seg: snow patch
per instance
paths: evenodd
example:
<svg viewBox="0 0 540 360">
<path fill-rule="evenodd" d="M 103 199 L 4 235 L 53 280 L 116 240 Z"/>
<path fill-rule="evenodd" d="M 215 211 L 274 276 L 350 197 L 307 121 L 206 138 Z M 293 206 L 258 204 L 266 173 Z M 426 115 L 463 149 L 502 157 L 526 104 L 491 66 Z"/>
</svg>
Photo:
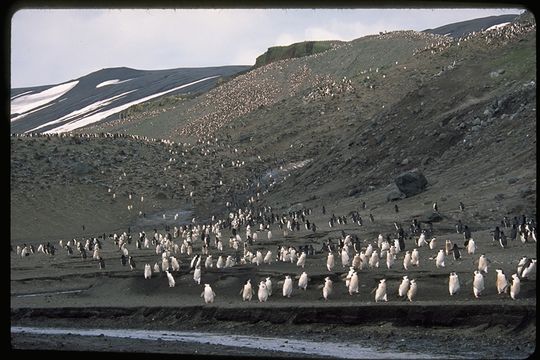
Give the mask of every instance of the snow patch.
<svg viewBox="0 0 540 360">
<path fill-rule="evenodd" d="M 110 85 L 123 83 L 129 81 L 133 79 L 129 79 L 121 81 L 118 79 L 115 79 L 111 80 L 105 81 L 97 85 L 96 84 L 96 88 L 100 88 L 101 87 Z"/>
<path fill-rule="evenodd" d="M 29 111 L 46 104 L 58 98 L 66 93 L 78 84 L 80 82 L 77 80 L 72 82 L 71 82 L 52 87 L 41 92 L 33 94 L 17 97 L 11 101 L 11 114 L 23 114 Z"/>
<path fill-rule="evenodd" d="M 512 23 L 510 22 L 504 22 L 506 23 L 497 24 L 490 27 L 486 29 L 486 31 L 495 30 L 506 26 Z"/>
<path fill-rule="evenodd" d="M 119 112 L 123 111 L 131 106 L 174 91 L 205 81 L 221 76 L 220 74 L 215 76 L 207 77 L 196 81 L 173 88 L 165 91 L 147 96 L 111 109 L 100 112 L 94 113 L 81 119 L 76 119 L 60 126 L 44 132 L 45 134 L 52 133 L 58 133 L 71 131 L 81 127 L 86 126 L 92 123 L 97 122 Z M 50 124 L 57 123 L 60 119 L 47 123 Z M 47 126 L 45 124 L 39 127 Z M 34 129 L 30 131 L 36 130 Z"/>
</svg>

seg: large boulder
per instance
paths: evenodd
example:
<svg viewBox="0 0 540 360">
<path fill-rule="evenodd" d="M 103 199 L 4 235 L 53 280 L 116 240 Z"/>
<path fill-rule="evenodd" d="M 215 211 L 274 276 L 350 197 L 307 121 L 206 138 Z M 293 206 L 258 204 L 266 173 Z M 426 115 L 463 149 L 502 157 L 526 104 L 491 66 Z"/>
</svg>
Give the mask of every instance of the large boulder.
<svg viewBox="0 0 540 360">
<path fill-rule="evenodd" d="M 397 201 L 405 198 L 407 196 L 398 189 L 396 188 L 391 190 L 387 193 L 386 200 L 389 202 L 393 201 Z"/>
<path fill-rule="evenodd" d="M 416 169 L 411 170 L 401 174 L 395 179 L 395 183 L 400 191 L 407 197 L 415 195 L 425 190 L 427 184 L 427 180 L 420 170 Z"/>
</svg>

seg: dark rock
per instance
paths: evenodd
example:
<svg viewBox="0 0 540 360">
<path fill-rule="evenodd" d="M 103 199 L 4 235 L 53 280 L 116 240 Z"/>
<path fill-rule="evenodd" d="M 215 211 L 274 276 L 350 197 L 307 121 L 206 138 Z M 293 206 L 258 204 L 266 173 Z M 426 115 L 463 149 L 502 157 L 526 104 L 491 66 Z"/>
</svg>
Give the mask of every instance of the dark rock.
<svg viewBox="0 0 540 360">
<path fill-rule="evenodd" d="M 423 191 L 427 184 L 427 180 L 420 170 L 414 169 L 401 174 L 395 179 L 395 183 L 400 191 L 407 197 L 415 195 Z"/>
<path fill-rule="evenodd" d="M 163 192 L 158 192 L 155 196 L 156 198 L 160 200 L 167 199 L 167 195 Z"/>
<path fill-rule="evenodd" d="M 386 198 L 388 202 L 400 200 L 406 198 L 406 195 L 397 189 L 393 189 L 387 194 Z"/>
<path fill-rule="evenodd" d="M 348 191 L 348 196 L 354 196 L 358 194 L 362 194 L 360 193 L 362 192 L 360 188 L 353 188 Z"/>
<path fill-rule="evenodd" d="M 513 184 L 517 182 L 518 180 L 519 182 L 519 179 L 515 177 L 512 177 L 508 179 L 508 184 Z"/>
<path fill-rule="evenodd" d="M 74 164 L 72 168 L 72 172 L 76 175 L 84 175 L 89 174 L 95 171 L 95 169 L 92 165 L 85 163 L 78 162 Z"/>
<path fill-rule="evenodd" d="M 498 193 L 500 194 L 496 194 L 494 198 L 495 200 L 500 201 L 504 199 L 505 198 L 504 194 Z"/>
</svg>

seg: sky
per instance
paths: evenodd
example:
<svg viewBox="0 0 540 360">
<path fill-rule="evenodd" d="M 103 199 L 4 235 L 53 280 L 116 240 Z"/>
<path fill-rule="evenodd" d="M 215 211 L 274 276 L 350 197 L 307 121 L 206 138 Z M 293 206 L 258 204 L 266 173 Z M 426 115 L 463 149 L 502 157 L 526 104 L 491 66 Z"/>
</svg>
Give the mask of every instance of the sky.
<svg viewBox="0 0 540 360">
<path fill-rule="evenodd" d="M 115 67 L 127 67 L 144 70 L 233 65 L 253 65 L 257 56 L 265 52 L 268 47 L 310 40 L 337 40 L 348 41 L 381 31 L 408 30 L 420 31 L 456 22 L 494 15 L 519 14 L 525 10 L 517 8 L 435 9 L 258 9 L 21 9 L 14 13 L 11 20 L 11 88 L 58 84 L 72 80 L 104 68 Z"/>
</svg>

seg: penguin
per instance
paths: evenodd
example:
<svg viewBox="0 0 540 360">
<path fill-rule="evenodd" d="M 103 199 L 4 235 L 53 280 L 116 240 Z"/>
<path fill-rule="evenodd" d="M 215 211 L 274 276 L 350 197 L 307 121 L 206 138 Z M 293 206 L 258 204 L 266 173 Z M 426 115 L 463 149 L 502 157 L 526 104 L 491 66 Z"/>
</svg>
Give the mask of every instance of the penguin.
<svg viewBox="0 0 540 360">
<path fill-rule="evenodd" d="M 398 213 L 399 211 L 398 205 L 396 203 L 394 206 L 395 213 Z"/>
<path fill-rule="evenodd" d="M 254 294 L 253 291 L 251 283 L 251 279 L 248 279 L 240 292 L 243 301 L 251 301 L 253 294 Z"/>
<path fill-rule="evenodd" d="M 308 276 L 306 272 L 303 272 L 300 277 L 298 283 L 298 287 L 304 290 L 304 292 L 307 288 L 308 282 Z"/>
<path fill-rule="evenodd" d="M 168 258 L 164 257 L 166 258 L 162 258 L 162 267 L 161 265 L 162 270 L 167 271 L 168 271 L 170 267 Z"/>
<path fill-rule="evenodd" d="M 265 302 L 267 301 L 269 296 L 265 281 L 263 280 L 264 281 L 260 281 L 258 291 L 258 298 L 259 302 Z"/>
<path fill-rule="evenodd" d="M 296 264 L 299 268 L 300 267 L 304 268 L 305 264 L 306 257 L 306 253 L 304 252 L 302 252 Z"/>
<path fill-rule="evenodd" d="M 133 270 L 136 268 L 136 265 L 134 261 L 132 256 L 129 256 L 128 261 L 129 261 L 130 269 Z"/>
<path fill-rule="evenodd" d="M 348 285 L 348 291 L 351 296 L 353 293 L 358 293 L 359 291 L 359 284 L 358 275 L 356 271 L 351 275 L 351 278 Z"/>
<path fill-rule="evenodd" d="M 327 258 L 327 268 L 329 272 L 332 272 L 332 270 L 334 267 L 334 256 L 332 252 L 329 252 Z"/>
<path fill-rule="evenodd" d="M 433 210 L 434 212 L 438 212 L 438 206 L 437 202 L 434 202 L 433 205 Z"/>
<path fill-rule="evenodd" d="M 444 250 L 440 249 L 436 257 L 436 267 L 439 268 L 441 267 L 445 267 L 445 255 Z"/>
<path fill-rule="evenodd" d="M 165 272 L 167 275 L 167 279 L 169 282 L 169 287 L 174 287 L 176 285 L 176 281 L 174 281 L 174 277 L 172 275 L 167 269 Z"/>
<path fill-rule="evenodd" d="M 454 260 L 460 260 L 461 258 L 461 254 L 460 249 L 457 244 L 458 243 L 454 243 L 453 246 L 452 251 Z"/>
<path fill-rule="evenodd" d="M 407 292 L 407 298 L 411 303 L 415 297 L 417 293 L 417 284 L 415 279 L 411 279 L 410 282 L 409 290 Z"/>
<path fill-rule="evenodd" d="M 145 264 L 144 274 L 144 278 L 146 279 L 150 279 L 152 273 L 150 264 Z"/>
<path fill-rule="evenodd" d="M 292 280 L 290 276 L 291 275 L 286 275 L 286 277 L 283 284 L 282 292 L 284 297 L 286 297 L 290 298 L 292 294 L 293 287 L 292 286 Z"/>
<path fill-rule="evenodd" d="M 328 277 L 325 278 L 325 283 L 322 291 L 324 300 L 327 301 L 329 297 L 332 293 L 333 289 L 333 284 L 332 280 Z"/>
<path fill-rule="evenodd" d="M 265 281 L 266 287 L 268 294 L 268 296 L 271 296 L 272 294 L 272 282 L 270 277 L 266 277 Z"/>
<path fill-rule="evenodd" d="M 205 284 L 205 287 L 200 297 L 203 297 L 206 304 L 211 303 L 213 303 L 216 295 L 214 291 L 212 289 L 210 285 L 211 284 Z"/>
<path fill-rule="evenodd" d="M 502 248 L 507 248 L 508 243 L 507 242 L 507 238 L 503 231 L 500 232 L 499 243 Z"/>
<path fill-rule="evenodd" d="M 402 277 L 404 278 L 403 279 L 398 289 L 398 296 L 401 297 L 407 296 L 406 295 L 410 286 L 410 282 L 407 275 L 406 275 Z"/>
<path fill-rule="evenodd" d="M 449 276 L 449 292 L 451 296 L 455 294 L 459 291 L 460 287 L 459 279 L 458 275 L 454 272 L 451 272 Z"/>
<path fill-rule="evenodd" d="M 434 250 L 436 247 L 436 239 L 434 236 L 434 239 L 433 237 L 429 243 L 429 246 L 430 250 Z"/>
<path fill-rule="evenodd" d="M 199 254 L 196 254 L 192 259 L 190 265 L 190 270 L 196 269 L 195 268 L 195 267 L 200 265 L 201 259 Z"/>
<path fill-rule="evenodd" d="M 270 250 L 268 250 L 263 260 L 264 263 L 267 264 L 271 264 L 272 260 L 272 251 Z"/>
<path fill-rule="evenodd" d="M 160 272 L 160 268 L 157 262 L 156 262 L 153 268 L 154 273 L 158 273 Z"/>
<path fill-rule="evenodd" d="M 423 231 L 420 235 L 418 240 L 417 241 L 417 247 L 422 247 L 424 245 L 428 245 L 425 238 L 425 234 Z"/>
<path fill-rule="evenodd" d="M 535 259 L 530 259 L 530 262 L 527 267 L 524 267 L 522 271 L 521 278 L 526 279 L 528 279 L 531 274 L 536 271 L 536 264 L 537 260 Z"/>
<path fill-rule="evenodd" d="M 393 254 L 389 251 L 387 251 L 386 258 L 386 262 L 388 270 L 389 268 L 390 270 L 394 263 L 394 254 Z"/>
<path fill-rule="evenodd" d="M 484 289 L 484 278 L 481 272 L 477 270 L 474 271 L 473 286 L 473 292 L 475 297 L 478 299 Z"/>
<path fill-rule="evenodd" d="M 465 209 L 465 204 L 464 206 L 463 202 L 460 201 L 459 204 L 459 208 L 461 212 L 462 210 L 462 213 Z"/>
<path fill-rule="evenodd" d="M 517 274 L 520 278 L 522 275 L 523 270 L 529 266 L 531 262 L 531 259 L 529 259 L 525 256 L 523 256 L 520 260 L 517 267 Z"/>
<path fill-rule="evenodd" d="M 213 267 L 213 263 L 212 256 L 211 254 L 207 256 L 205 260 L 205 268 L 208 269 Z"/>
<path fill-rule="evenodd" d="M 446 240 L 445 243 L 445 250 L 446 256 L 449 256 L 451 251 L 453 247 L 453 246 L 452 242 L 450 240 Z"/>
<path fill-rule="evenodd" d="M 375 302 L 382 301 L 387 301 L 386 286 L 386 281 L 385 279 L 381 279 L 375 292 Z"/>
<path fill-rule="evenodd" d="M 217 268 L 220 269 L 224 268 L 225 266 L 225 260 L 221 254 L 218 258 L 216 265 Z"/>
<path fill-rule="evenodd" d="M 501 269 L 496 269 L 497 274 L 496 283 L 498 294 L 500 294 L 507 291 L 508 286 L 508 282 L 506 276 Z"/>
<path fill-rule="evenodd" d="M 410 256 L 411 261 L 410 261 L 412 266 L 419 266 L 419 253 L 417 249 L 415 247 L 411 253 L 411 258 Z"/>
<path fill-rule="evenodd" d="M 343 247 L 341 251 L 341 257 L 342 267 L 345 267 L 349 266 L 349 262 L 350 258 L 348 253 L 345 247 Z"/>
<path fill-rule="evenodd" d="M 407 250 L 403 261 L 403 268 L 407 271 L 411 265 L 411 256 L 410 251 Z"/>
<path fill-rule="evenodd" d="M 513 300 L 516 300 L 516 298 L 518 295 L 520 291 L 520 280 L 517 274 L 513 274 L 512 277 L 513 280 L 510 289 L 510 295 Z"/>
<path fill-rule="evenodd" d="M 105 264 L 104 260 L 101 256 L 98 258 L 99 264 L 99 268 L 101 269 L 105 269 Z"/>
<path fill-rule="evenodd" d="M 484 256 L 486 255 L 482 254 L 481 255 L 478 260 L 478 271 L 487 273 L 488 271 L 488 266 L 489 260 Z"/>
<path fill-rule="evenodd" d="M 378 268 L 379 266 L 379 256 L 377 250 L 374 250 L 369 260 L 369 264 L 371 268 Z"/>
<path fill-rule="evenodd" d="M 200 266 L 196 266 L 195 271 L 194 269 L 193 280 L 199 285 L 200 285 L 201 279 L 201 266 L 199 265 Z"/>
<path fill-rule="evenodd" d="M 476 245 L 473 239 L 471 239 L 473 238 L 469 239 L 467 244 L 466 245 L 467 251 L 469 255 L 474 255 L 474 254 L 476 250 Z"/>
<path fill-rule="evenodd" d="M 171 256 L 170 265 L 171 263 L 171 270 L 174 271 L 179 271 L 180 269 L 180 265 L 177 259 L 173 256 Z"/>
</svg>

